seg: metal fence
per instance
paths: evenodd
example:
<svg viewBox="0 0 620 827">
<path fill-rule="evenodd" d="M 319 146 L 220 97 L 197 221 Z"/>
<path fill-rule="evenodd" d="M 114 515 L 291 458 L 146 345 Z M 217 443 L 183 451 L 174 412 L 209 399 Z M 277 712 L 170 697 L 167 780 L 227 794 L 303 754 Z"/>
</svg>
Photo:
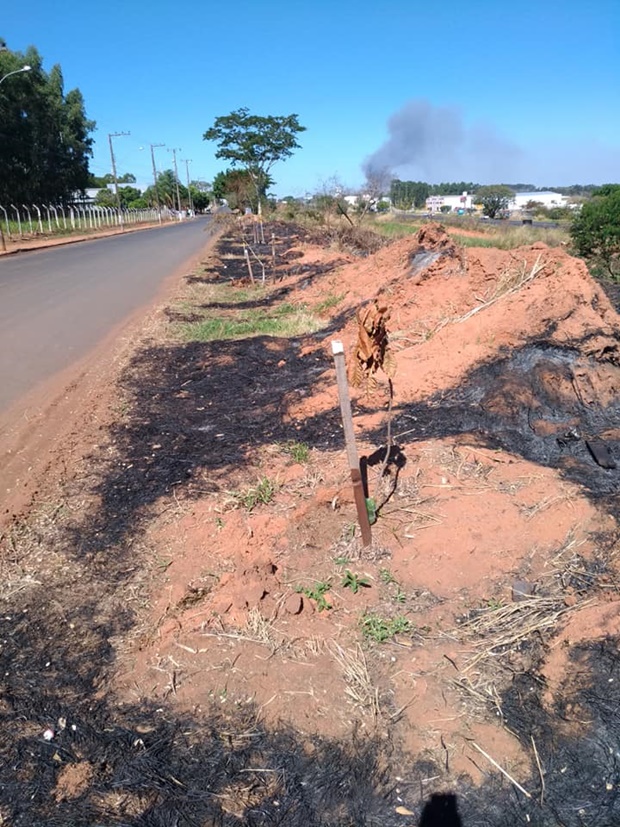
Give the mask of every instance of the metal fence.
<svg viewBox="0 0 620 827">
<path fill-rule="evenodd" d="M 0 205 L 0 223 L 9 239 L 31 237 L 39 235 L 66 234 L 76 231 L 90 231 L 112 227 L 120 227 L 142 223 L 159 223 L 177 219 L 177 214 L 166 208 L 159 210 L 153 208 L 143 209 L 118 209 L 90 204 L 54 205 L 17 205 L 16 204 Z"/>
</svg>

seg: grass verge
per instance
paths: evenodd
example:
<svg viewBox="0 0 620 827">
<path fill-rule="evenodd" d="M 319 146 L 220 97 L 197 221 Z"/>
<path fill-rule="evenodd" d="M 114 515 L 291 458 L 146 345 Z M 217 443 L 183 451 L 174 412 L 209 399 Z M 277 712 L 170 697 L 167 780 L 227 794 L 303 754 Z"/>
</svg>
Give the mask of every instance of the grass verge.
<svg viewBox="0 0 620 827">
<path fill-rule="evenodd" d="M 259 308 L 235 311 L 234 317 L 216 314 L 212 311 L 207 311 L 205 318 L 199 321 L 181 324 L 179 334 L 184 341 L 198 341 L 202 342 L 237 339 L 263 335 L 281 337 L 293 337 L 318 331 L 323 323 L 304 306 L 297 306 L 289 304 L 285 304 L 272 308 Z"/>
</svg>

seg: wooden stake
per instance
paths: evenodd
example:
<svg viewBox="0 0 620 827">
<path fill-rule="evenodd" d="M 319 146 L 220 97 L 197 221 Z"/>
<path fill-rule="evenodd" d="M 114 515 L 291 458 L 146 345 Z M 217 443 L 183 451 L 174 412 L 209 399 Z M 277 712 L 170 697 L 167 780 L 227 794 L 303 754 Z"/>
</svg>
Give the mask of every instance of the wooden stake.
<svg viewBox="0 0 620 827">
<path fill-rule="evenodd" d="M 353 487 L 358 519 L 362 536 L 362 544 L 365 548 L 370 545 L 372 540 L 371 529 L 369 520 L 354 433 L 350 399 L 343 344 L 339 341 L 332 341 L 332 352 L 334 357 L 341 413 L 345 438 L 345 443 Z"/>
<path fill-rule="evenodd" d="M 244 249 L 244 253 L 250 279 L 253 284 L 255 281 L 251 264 L 250 260 L 249 253 L 247 246 Z"/>
</svg>

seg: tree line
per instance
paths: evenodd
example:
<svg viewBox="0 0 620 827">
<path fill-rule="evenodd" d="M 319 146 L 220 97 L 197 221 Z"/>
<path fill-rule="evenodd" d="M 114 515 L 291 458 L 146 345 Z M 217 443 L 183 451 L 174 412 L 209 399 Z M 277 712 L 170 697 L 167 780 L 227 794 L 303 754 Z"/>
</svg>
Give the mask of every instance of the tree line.
<svg viewBox="0 0 620 827">
<path fill-rule="evenodd" d="M 82 94 L 78 88 L 65 92 L 61 67 L 56 65 L 47 73 L 43 68 L 42 59 L 36 48 L 30 47 L 23 53 L 9 50 L 0 40 L 0 79 L 5 79 L 0 85 L 0 203 L 67 203 L 74 193 L 87 187 L 89 175 L 88 163 L 92 153 L 94 122 L 87 117 Z"/>
<path fill-rule="evenodd" d="M 405 210 L 415 208 L 419 209 L 424 208 L 427 198 L 434 195 L 459 195 L 465 192 L 475 196 L 479 191 L 488 187 L 472 182 L 446 182 L 438 184 L 431 184 L 420 181 L 402 181 L 398 179 L 392 179 L 390 186 L 390 199 L 394 207 Z M 493 186 L 508 191 L 512 194 L 522 192 L 543 192 L 551 190 L 563 195 L 578 197 L 590 197 L 597 188 L 595 184 L 548 187 L 537 187 L 531 184 L 516 183 L 518 184 L 498 184 Z"/>
</svg>

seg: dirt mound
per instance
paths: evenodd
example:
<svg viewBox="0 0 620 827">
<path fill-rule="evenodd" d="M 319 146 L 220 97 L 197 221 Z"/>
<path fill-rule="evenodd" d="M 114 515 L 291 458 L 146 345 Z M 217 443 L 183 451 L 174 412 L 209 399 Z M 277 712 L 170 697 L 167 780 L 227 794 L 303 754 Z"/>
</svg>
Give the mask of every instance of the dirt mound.
<svg viewBox="0 0 620 827">
<path fill-rule="evenodd" d="M 614 456 L 620 458 L 620 432 L 616 428 L 620 382 L 620 326 L 618 316 L 601 288 L 592 280 L 584 264 L 561 250 L 538 244 L 509 251 L 482 248 L 460 251 L 441 225 L 430 224 L 414 238 L 396 242 L 365 261 L 340 268 L 337 274 L 338 289 L 345 291 L 349 309 L 342 314 L 348 321 L 339 333 L 352 353 L 358 330 L 352 309 L 372 299 L 391 310 L 390 341 L 396 355 L 395 406 L 403 414 L 424 419 L 417 437 L 470 432 L 495 435 L 507 450 L 517 451 L 540 463 L 570 467 L 580 463 L 598 478 L 593 487 L 609 493 L 620 480 L 616 477 Z M 575 472 L 572 478 L 587 480 Z"/>
</svg>

